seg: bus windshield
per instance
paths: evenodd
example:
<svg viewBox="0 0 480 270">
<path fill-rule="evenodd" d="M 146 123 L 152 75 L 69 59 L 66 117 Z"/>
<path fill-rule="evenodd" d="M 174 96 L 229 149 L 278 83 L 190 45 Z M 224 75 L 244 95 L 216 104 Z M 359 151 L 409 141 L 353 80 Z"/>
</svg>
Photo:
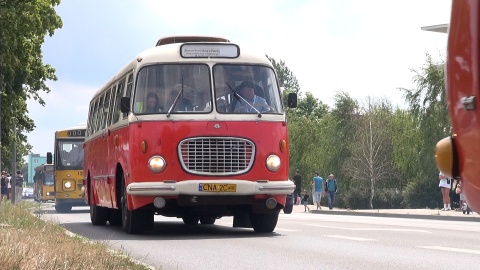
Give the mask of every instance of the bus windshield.
<svg viewBox="0 0 480 270">
<path fill-rule="evenodd" d="M 62 168 L 75 169 L 82 169 L 83 159 L 84 155 L 83 154 L 83 140 L 58 140 L 58 151 L 57 155 L 58 159 L 57 165 Z"/>
<path fill-rule="evenodd" d="M 45 177 L 44 179 L 44 183 L 45 185 L 49 185 L 50 186 L 54 184 L 54 179 L 53 172 L 45 172 L 44 177 Z"/>
<path fill-rule="evenodd" d="M 209 66 L 205 64 L 161 64 L 144 67 L 139 71 L 133 109 L 134 114 L 159 114 L 182 113 L 209 113 L 215 110 L 219 113 L 230 114 L 256 113 L 283 114 L 283 108 L 274 71 L 269 67 L 258 65 L 232 64 L 218 64 L 213 67 L 214 89 L 215 98 L 212 98 Z"/>
</svg>

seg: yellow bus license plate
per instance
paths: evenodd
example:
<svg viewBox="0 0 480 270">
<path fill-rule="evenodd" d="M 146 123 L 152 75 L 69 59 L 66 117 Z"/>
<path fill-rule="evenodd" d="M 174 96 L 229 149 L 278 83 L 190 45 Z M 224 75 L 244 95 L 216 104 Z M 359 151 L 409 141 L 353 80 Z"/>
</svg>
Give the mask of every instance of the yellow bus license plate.
<svg viewBox="0 0 480 270">
<path fill-rule="evenodd" d="M 202 192 L 236 192 L 236 184 L 220 184 L 200 183 L 199 186 L 199 191 Z"/>
</svg>

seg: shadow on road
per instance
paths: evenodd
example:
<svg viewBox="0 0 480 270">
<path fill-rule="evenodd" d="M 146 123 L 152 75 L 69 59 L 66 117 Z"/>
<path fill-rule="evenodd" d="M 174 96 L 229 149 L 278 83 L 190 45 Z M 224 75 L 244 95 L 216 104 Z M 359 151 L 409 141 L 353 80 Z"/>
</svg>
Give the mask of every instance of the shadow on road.
<svg viewBox="0 0 480 270">
<path fill-rule="evenodd" d="M 204 225 L 200 224 L 194 225 L 186 225 L 181 221 L 176 222 L 168 221 L 163 222 L 156 221 L 152 230 L 140 235 L 130 235 L 125 233 L 121 226 L 93 226 L 90 222 L 72 223 L 60 224 L 68 230 L 76 234 L 87 237 L 92 240 L 96 240 L 100 241 L 107 240 L 140 240 L 144 241 L 155 240 L 194 240 L 232 238 L 247 238 L 274 237 L 283 236 L 276 232 L 262 234 L 254 232 L 252 228 L 236 228 L 219 225 Z"/>
</svg>

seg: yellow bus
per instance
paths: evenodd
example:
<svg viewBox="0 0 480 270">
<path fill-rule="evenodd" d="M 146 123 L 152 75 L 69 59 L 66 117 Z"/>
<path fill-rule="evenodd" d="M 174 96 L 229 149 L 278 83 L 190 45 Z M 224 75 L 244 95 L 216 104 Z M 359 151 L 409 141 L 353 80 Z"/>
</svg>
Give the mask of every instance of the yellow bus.
<svg viewBox="0 0 480 270">
<path fill-rule="evenodd" d="M 86 128 L 86 124 L 80 124 L 73 127 L 55 131 L 54 151 L 55 159 L 53 163 L 54 167 L 55 206 L 56 212 L 70 212 L 73 206 L 86 206 L 86 203 L 82 194 L 83 180 L 83 145 Z M 47 155 L 47 163 L 52 163 L 52 153 L 48 152 Z"/>
<path fill-rule="evenodd" d="M 40 202 L 44 202 L 52 200 L 55 200 L 54 183 L 54 169 L 53 164 L 45 164 L 38 166 L 34 169 L 35 173 L 33 177 L 34 183 L 34 193 L 33 191 L 34 200 Z"/>
</svg>

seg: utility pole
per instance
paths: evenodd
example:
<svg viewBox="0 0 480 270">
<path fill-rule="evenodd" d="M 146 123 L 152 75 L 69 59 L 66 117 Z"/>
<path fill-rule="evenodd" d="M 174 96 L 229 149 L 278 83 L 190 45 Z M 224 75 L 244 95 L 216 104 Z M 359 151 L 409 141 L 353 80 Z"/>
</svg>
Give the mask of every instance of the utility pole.
<svg viewBox="0 0 480 270">
<path fill-rule="evenodd" d="M 2 150 L 2 145 L 1 140 L 2 142 L 2 135 L 1 137 L 2 131 L 1 119 L 5 118 L 4 117 L 2 114 L 2 104 L 3 88 L 3 74 L 1 70 L 0 71 L 0 117 L 1 115 L 0 120 L 0 171 L 3 171 L 1 170 L 2 162 L 2 153 L 1 148 Z"/>
<path fill-rule="evenodd" d="M 13 125 L 13 134 L 14 134 L 13 138 L 12 157 L 12 168 L 11 187 L 11 201 L 14 205 L 16 202 L 16 170 L 17 172 L 16 165 L 16 140 L 17 136 L 16 127 L 16 121 L 15 119 L 12 121 Z"/>
</svg>

